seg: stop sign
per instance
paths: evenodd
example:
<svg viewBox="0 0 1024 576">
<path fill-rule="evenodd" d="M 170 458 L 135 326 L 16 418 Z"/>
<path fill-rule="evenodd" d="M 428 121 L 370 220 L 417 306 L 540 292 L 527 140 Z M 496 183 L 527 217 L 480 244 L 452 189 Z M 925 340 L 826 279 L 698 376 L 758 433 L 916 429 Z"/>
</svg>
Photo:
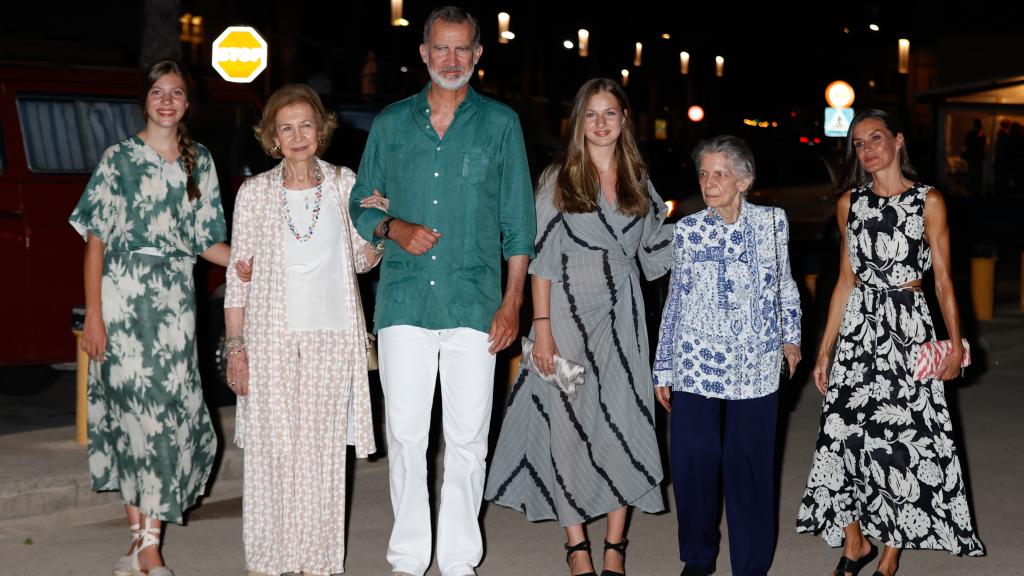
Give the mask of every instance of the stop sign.
<svg viewBox="0 0 1024 576">
<path fill-rule="evenodd" d="M 227 28 L 217 37 L 212 46 L 212 66 L 225 80 L 238 83 L 249 83 L 266 68 L 268 56 L 268 50 L 266 42 L 253 28 L 245 26 L 232 26 Z"/>
</svg>

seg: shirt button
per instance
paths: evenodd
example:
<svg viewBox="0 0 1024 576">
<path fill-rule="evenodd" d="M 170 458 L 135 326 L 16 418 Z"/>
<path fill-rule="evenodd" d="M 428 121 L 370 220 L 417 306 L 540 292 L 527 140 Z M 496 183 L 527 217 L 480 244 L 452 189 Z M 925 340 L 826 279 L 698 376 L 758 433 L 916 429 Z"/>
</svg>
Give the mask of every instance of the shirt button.
<svg viewBox="0 0 1024 576">
<path fill-rule="evenodd" d="M 434 172 L 434 178 L 439 177 L 439 173 L 438 172 Z"/>
<path fill-rule="evenodd" d="M 435 198 L 435 200 L 433 200 L 433 204 L 436 205 L 438 204 L 438 202 Z"/>
<path fill-rule="evenodd" d="M 431 280 L 430 283 L 431 286 L 434 286 L 435 285 L 435 281 Z"/>
<path fill-rule="evenodd" d="M 439 231 L 435 228 L 432 228 L 433 233 L 434 232 L 435 232 Z"/>
<path fill-rule="evenodd" d="M 436 261 L 437 257 L 436 255 L 432 255 L 431 258 L 431 259 Z"/>
<path fill-rule="evenodd" d="M 442 149 L 441 145 L 440 147 L 439 145 L 436 149 L 436 151 L 441 151 Z"/>
</svg>

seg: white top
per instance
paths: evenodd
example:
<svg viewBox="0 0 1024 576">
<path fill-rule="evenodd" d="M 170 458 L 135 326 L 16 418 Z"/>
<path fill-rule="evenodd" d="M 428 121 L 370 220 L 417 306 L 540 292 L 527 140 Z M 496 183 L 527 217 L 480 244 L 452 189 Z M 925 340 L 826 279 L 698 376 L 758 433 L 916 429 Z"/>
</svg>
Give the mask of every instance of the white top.
<svg viewBox="0 0 1024 576">
<path fill-rule="evenodd" d="M 344 266 L 348 265 L 348 258 L 342 247 L 342 226 L 338 217 L 339 211 L 333 196 L 325 189 L 322 195 L 320 215 L 311 237 L 305 242 L 298 241 L 284 218 L 281 223 L 284 233 L 285 290 L 287 309 L 288 329 L 295 331 L 328 330 L 344 330 L 348 328 L 347 290 L 343 274 Z M 315 188 L 301 190 L 285 190 L 290 215 L 296 231 L 303 235 L 308 231 L 315 206 Z"/>
</svg>

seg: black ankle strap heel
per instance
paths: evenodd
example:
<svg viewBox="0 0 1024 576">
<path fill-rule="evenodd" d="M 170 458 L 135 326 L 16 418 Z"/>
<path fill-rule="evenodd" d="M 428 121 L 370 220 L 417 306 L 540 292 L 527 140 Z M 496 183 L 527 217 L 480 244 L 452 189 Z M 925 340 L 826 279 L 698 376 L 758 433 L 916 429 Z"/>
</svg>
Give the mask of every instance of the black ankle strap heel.
<svg viewBox="0 0 1024 576">
<path fill-rule="evenodd" d="M 629 542 L 627 538 L 623 538 L 619 543 L 611 543 L 606 540 L 604 542 L 604 551 L 613 550 L 619 553 L 622 557 L 623 564 L 625 563 L 626 553 L 626 548 Z M 601 571 L 601 576 L 624 576 L 626 574 L 605 569 Z"/>
<path fill-rule="evenodd" d="M 566 562 L 570 569 L 570 573 L 572 568 L 571 555 L 577 552 L 585 552 L 590 556 L 590 544 L 589 540 L 584 540 L 575 545 L 565 544 L 564 547 L 566 551 Z M 575 575 L 573 576 L 598 576 L 595 572 L 591 571 L 586 573 Z"/>
</svg>

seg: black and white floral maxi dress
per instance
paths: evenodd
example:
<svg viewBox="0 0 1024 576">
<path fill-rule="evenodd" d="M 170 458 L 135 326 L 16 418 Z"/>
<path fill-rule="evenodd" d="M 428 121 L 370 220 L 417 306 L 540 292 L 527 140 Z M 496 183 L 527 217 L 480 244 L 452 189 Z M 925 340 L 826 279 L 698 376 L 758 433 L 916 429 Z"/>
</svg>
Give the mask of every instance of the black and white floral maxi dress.
<svg viewBox="0 0 1024 576">
<path fill-rule="evenodd" d="M 921 278 L 931 265 L 931 251 L 924 237 L 924 206 L 930 186 L 917 184 L 895 197 L 876 196 L 870 185 L 852 191 L 846 234 L 847 252 L 856 280 L 846 305 L 823 406 L 816 449 L 797 521 L 797 531 L 821 535 L 831 547 L 842 546 L 844 527 L 857 520 L 864 534 L 897 549 L 943 549 L 957 555 L 983 556 L 985 550 L 974 530 L 941 380 L 913 381 L 914 345 L 937 338 L 923 293 L 898 287 Z"/>
</svg>

